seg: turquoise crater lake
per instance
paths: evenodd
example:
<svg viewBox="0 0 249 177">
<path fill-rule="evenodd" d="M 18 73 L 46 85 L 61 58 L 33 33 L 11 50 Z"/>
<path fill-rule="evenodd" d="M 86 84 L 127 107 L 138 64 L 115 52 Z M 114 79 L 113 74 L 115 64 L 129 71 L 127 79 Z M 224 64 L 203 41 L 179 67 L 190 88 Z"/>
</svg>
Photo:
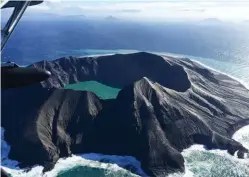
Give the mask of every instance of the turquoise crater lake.
<svg viewBox="0 0 249 177">
<path fill-rule="evenodd" d="M 99 97 L 102 99 L 111 99 L 116 98 L 120 90 L 121 89 L 111 87 L 95 81 L 84 81 L 86 82 L 82 82 L 71 84 L 69 84 L 64 87 L 64 89 L 70 89 L 77 90 L 90 91 L 94 93 Z"/>
</svg>

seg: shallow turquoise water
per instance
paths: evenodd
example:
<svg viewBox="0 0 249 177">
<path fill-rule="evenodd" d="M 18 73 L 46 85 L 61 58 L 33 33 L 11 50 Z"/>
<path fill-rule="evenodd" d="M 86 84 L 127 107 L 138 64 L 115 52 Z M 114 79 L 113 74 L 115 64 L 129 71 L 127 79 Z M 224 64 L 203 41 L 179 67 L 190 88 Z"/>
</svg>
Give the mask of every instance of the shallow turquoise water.
<svg viewBox="0 0 249 177">
<path fill-rule="evenodd" d="M 240 81 L 249 88 L 249 55 L 248 58 L 248 62 L 239 63 L 235 62 L 234 63 L 230 60 L 226 61 L 222 60 L 221 61 L 219 60 L 208 58 L 199 57 L 187 55 L 178 54 L 163 52 L 157 53 L 159 52 L 153 52 L 151 53 L 159 54 L 163 54 L 165 55 L 179 57 L 184 58 L 188 58 L 194 61 L 196 61 L 206 66 L 233 77 L 238 80 Z"/>
<path fill-rule="evenodd" d="M 81 177 L 85 176 L 90 177 L 126 177 L 135 177 L 136 175 L 129 173 L 131 172 L 125 171 L 120 171 L 122 170 L 116 171 L 108 169 L 108 166 L 106 169 L 98 168 L 100 167 L 95 167 L 89 168 L 89 166 L 76 166 L 71 169 L 65 171 L 61 171 L 57 176 L 58 177 Z"/>
<path fill-rule="evenodd" d="M 83 56 L 100 55 L 112 54 L 114 53 L 121 54 L 134 53 L 139 51 L 137 50 L 127 50 L 121 49 L 115 50 L 111 50 L 93 49 L 74 49 L 76 50 L 60 51 L 55 51 L 53 55 L 45 55 L 45 58 L 53 59 L 68 56 Z"/>
<path fill-rule="evenodd" d="M 244 83 L 242 84 L 249 86 L 249 53 L 248 56 L 248 61 L 240 62 L 239 63 L 236 59 L 232 60 L 233 59 L 225 60 L 220 60 L 209 58 L 198 57 L 189 55 L 185 55 L 173 53 L 163 52 L 159 52 L 147 51 L 149 52 L 157 54 L 163 54 L 171 56 L 176 56 L 180 57 L 187 58 L 197 61 L 207 66 L 224 73 L 232 76 L 238 79 Z M 123 54 L 139 52 L 138 50 L 125 50 L 121 49 L 115 50 L 111 50 L 91 49 L 81 49 L 79 50 L 58 51 L 56 51 L 54 55 L 47 55 L 48 58 L 57 58 L 70 55 L 73 56 L 79 56 L 104 55 L 116 53 L 119 54 Z"/>
<path fill-rule="evenodd" d="M 171 177 L 178 177 L 182 176 L 187 177 L 245 177 L 249 177 L 249 163 L 248 158 L 244 160 L 240 160 L 230 155 L 225 151 L 218 150 L 206 151 L 203 146 L 195 145 L 190 148 L 183 151 L 183 155 L 186 161 L 186 174 L 172 174 Z M 5 166 L 9 166 L 14 177 L 39 177 L 44 176 L 49 177 L 88 176 L 106 176 L 110 177 L 115 176 L 135 176 L 135 175 L 118 167 L 114 164 L 109 164 L 93 160 L 86 160 L 84 157 L 76 156 L 75 157 L 61 160 L 53 171 L 44 175 L 41 172 L 43 167 L 34 167 L 31 171 L 27 173 L 21 170 L 15 170 L 15 167 L 18 162 L 8 161 L 4 161 Z M 247 84 L 249 83 L 249 65 L 220 61 L 216 60 L 184 55 L 167 53 L 162 53 L 166 55 L 185 57 L 195 60 L 217 70 L 225 73 L 237 78 Z M 93 81 L 82 83 L 78 85 L 68 85 L 67 88 L 93 91 L 102 98 L 115 98 L 118 93 L 119 89 L 109 87 Z M 77 50 L 72 52 L 74 55 L 89 55 L 106 54 L 124 52 L 124 51 L 108 50 L 109 51 L 101 50 Z M 249 127 L 243 129 L 243 131 L 238 131 L 234 138 L 249 148 Z M 4 143 L 4 155 L 8 154 L 9 149 L 8 145 L 4 142 L 2 136 L 2 146 Z M 65 55 L 66 53 L 62 52 L 58 52 L 59 55 Z M 125 160 L 129 163 L 135 163 L 133 162 L 129 162 L 129 158 Z M 137 166 L 138 170 L 139 166 Z"/>
<path fill-rule="evenodd" d="M 187 173 L 183 174 L 175 174 L 175 176 L 198 177 L 210 177 L 208 176 L 217 177 L 245 177 L 249 176 L 249 160 L 239 160 L 235 157 L 228 155 L 227 152 L 218 150 L 211 151 L 207 151 L 201 146 L 196 145 L 184 151 L 183 155 L 186 161 Z M 249 83 L 249 64 L 244 63 L 242 64 L 220 61 L 213 59 L 204 58 L 192 56 L 175 54 L 169 53 L 160 53 L 172 56 L 176 56 L 188 58 L 199 62 L 207 66 L 219 71 L 237 78 L 244 83 Z M 85 167 L 78 167 L 78 168 L 69 172 L 60 175 L 60 177 L 66 177 L 71 174 L 88 174 Z M 243 131 L 244 139 L 238 139 L 239 136 L 235 137 L 241 142 L 245 142 L 245 146 L 248 146 L 249 141 L 249 132 Z M 88 173 L 93 174 L 97 173 L 101 176 L 103 175 L 109 176 L 103 171 L 96 170 Z M 110 53 L 115 51 L 106 51 L 106 54 L 110 52 Z M 90 51 L 94 53 L 94 49 Z M 102 93 L 98 89 L 97 92 Z M 104 92 L 107 90 L 103 88 Z M 121 177 L 124 174 L 120 174 Z M 112 174 L 116 175 L 115 173 Z"/>
</svg>

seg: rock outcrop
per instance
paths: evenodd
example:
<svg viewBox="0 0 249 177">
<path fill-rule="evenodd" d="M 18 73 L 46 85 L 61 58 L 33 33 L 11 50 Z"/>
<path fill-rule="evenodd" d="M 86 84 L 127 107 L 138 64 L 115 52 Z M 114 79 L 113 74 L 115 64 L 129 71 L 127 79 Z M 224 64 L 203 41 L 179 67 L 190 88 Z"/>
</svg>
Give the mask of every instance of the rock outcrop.
<svg viewBox="0 0 249 177">
<path fill-rule="evenodd" d="M 205 145 L 209 149 L 215 148 L 227 150 L 233 155 L 237 150 L 241 158 L 243 153 L 248 153 L 248 150 L 239 143 L 231 139 L 231 134 L 239 128 L 249 123 L 249 92 L 243 85 L 227 76 L 207 69 L 200 65 L 187 59 L 181 59 L 164 56 L 159 56 L 147 53 L 132 54 L 95 57 L 77 58 L 73 57 L 63 58 L 49 62 L 45 61 L 33 64 L 33 67 L 45 68 L 52 73 L 52 78 L 43 83 L 27 87 L 2 91 L 2 125 L 5 129 L 6 141 L 11 145 L 10 158 L 20 161 L 22 166 L 38 164 L 45 166 L 45 170 L 51 169 L 58 158 L 68 156 L 73 153 L 84 153 L 93 152 L 105 154 L 127 155 L 136 157 L 141 163 L 143 170 L 150 176 L 165 176 L 170 173 L 178 171 L 184 171 L 184 161 L 181 151 L 196 143 Z M 86 91 L 62 90 L 65 84 L 88 80 L 95 80 L 114 87 L 122 88 L 116 99 L 101 100 L 93 93 Z"/>
<path fill-rule="evenodd" d="M 86 57 L 80 58 L 70 57 L 66 57 L 55 60 L 51 62 L 47 61 L 43 61 L 33 64 L 32 67 L 44 68 L 48 70 L 52 73 L 52 77 L 45 82 L 42 82 L 42 85 L 47 88 L 62 88 L 66 85 L 70 83 L 74 83 L 82 81 L 94 80 L 116 88 L 122 88 L 127 85 L 146 76 L 151 80 L 159 83 L 165 87 L 181 92 L 185 91 L 189 88 L 191 84 L 188 78 L 187 74 L 180 65 L 172 65 L 160 56 L 154 55 L 149 53 L 141 52 L 142 53 L 127 54 L 125 55 L 119 54 L 107 56 L 93 57 Z"/>
</svg>

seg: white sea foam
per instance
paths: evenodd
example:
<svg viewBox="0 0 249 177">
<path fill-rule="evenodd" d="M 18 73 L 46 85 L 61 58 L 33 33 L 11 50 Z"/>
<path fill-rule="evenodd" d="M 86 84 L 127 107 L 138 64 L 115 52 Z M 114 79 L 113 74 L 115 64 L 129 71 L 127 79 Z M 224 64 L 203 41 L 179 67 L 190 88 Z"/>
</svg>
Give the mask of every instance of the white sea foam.
<svg viewBox="0 0 249 177">
<path fill-rule="evenodd" d="M 145 176 L 147 175 L 141 170 L 141 164 L 135 158 L 131 157 L 112 156 L 90 153 L 92 154 L 75 155 L 64 159 L 60 159 L 56 164 L 53 170 L 44 174 L 42 174 L 43 167 L 39 166 L 34 167 L 26 173 L 24 169 L 20 169 L 16 166 L 19 162 L 8 159 L 8 155 L 10 148 L 8 144 L 4 140 L 4 130 L 5 129 L 1 128 L 1 133 L 2 155 L 1 159 L 3 168 L 14 177 L 54 177 L 63 171 L 69 170 L 75 167 L 84 166 L 89 168 L 93 168 L 104 169 L 109 171 L 109 173 L 117 173 L 115 172 L 126 173 L 130 176 L 137 176 L 134 174 L 132 174 L 120 167 L 131 165 L 136 168 L 138 174 Z M 236 156 L 232 156 L 225 151 L 221 150 L 205 150 L 204 146 L 200 145 L 194 145 L 189 148 L 183 151 L 182 154 L 185 159 L 186 174 L 177 173 L 169 175 L 169 177 L 207 177 L 211 176 L 214 177 L 249 177 L 249 159 L 238 159 Z M 236 132 L 233 137 L 236 140 L 242 143 L 245 147 L 249 148 L 249 126 L 245 126 Z M 103 161 L 107 162 L 109 163 L 98 162 Z"/>
<path fill-rule="evenodd" d="M 54 168 L 54 169 L 44 174 L 42 173 L 43 167 L 41 166 L 34 166 L 30 171 L 24 170 L 26 169 L 21 169 L 17 166 L 19 162 L 8 159 L 8 155 L 10 150 L 10 147 L 4 139 L 4 128 L 1 127 L 1 146 L 2 144 L 1 150 L 2 154 L 1 159 L 1 165 L 6 172 L 11 174 L 14 177 L 56 177 L 60 173 L 71 169 L 75 167 L 79 167 L 96 168 L 105 170 L 105 173 L 111 173 L 122 174 L 122 173 L 132 177 L 138 176 L 121 167 L 132 168 L 136 173 L 142 176 L 147 176 L 141 168 L 141 163 L 134 158 L 135 157 L 125 156 L 105 155 L 93 153 L 88 154 L 76 155 L 67 158 L 59 159 Z"/>
<path fill-rule="evenodd" d="M 242 79 L 237 77 L 230 74 L 228 74 L 220 70 L 216 69 L 213 68 L 213 67 L 206 65 L 208 64 L 203 64 L 202 62 L 195 59 L 191 59 L 190 57 L 191 60 L 209 69 L 209 70 L 213 70 L 214 71 L 225 75 L 228 76 L 233 79 L 237 81 L 248 89 L 249 89 L 249 87 L 248 83 L 247 83 L 243 80 Z"/>
<path fill-rule="evenodd" d="M 248 79 L 244 79 L 235 74 L 227 74 L 229 73 L 233 73 L 233 71 L 237 69 L 238 70 L 240 71 L 241 70 L 241 66 L 238 68 L 231 70 L 233 69 L 231 69 L 224 71 L 224 67 L 223 69 L 219 68 L 215 68 L 214 63 L 213 61 L 214 61 L 216 62 L 216 66 L 220 66 L 224 65 L 225 62 L 223 62 L 216 60 L 208 58 L 198 57 L 187 55 L 179 54 L 164 52 L 160 52 L 146 51 L 152 53 L 159 55 L 162 55 L 174 57 L 179 58 L 188 58 L 193 61 L 209 69 L 220 73 L 228 76 L 237 81 L 243 85 L 248 89 L 249 89 L 249 83 L 247 83 L 247 82 L 249 78 L 249 74 L 248 77 L 247 75 Z M 110 51 L 110 53 L 100 54 L 94 54 L 84 55 L 80 57 L 93 57 L 108 56 L 116 54 Z M 138 52 L 140 51 L 134 50 L 126 50 L 122 51 L 120 48 L 120 52 L 118 52 L 116 53 L 123 54 L 129 54 Z M 236 64 L 231 63 L 231 66 L 233 66 Z M 221 62 L 218 65 L 217 62 Z M 208 63 L 206 62 L 210 61 L 212 61 Z M 225 67 L 228 68 L 232 68 L 230 67 Z M 211 64 L 209 63 L 211 63 L 213 62 L 213 64 Z M 248 67 L 249 69 L 249 66 L 247 66 Z"/>
<path fill-rule="evenodd" d="M 68 52 L 73 54 L 71 55 L 65 55 L 67 54 L 66 52 L 64 56 L 63 54 L 63 57 L 68 56 L 75 56 L 73 53 L 79 53 L 79 54 L 80 55 L 76 55 L 78 57 L 95 57 L 108 56 L 118 54 L 127 54 L 139 52 L 138 50 L 133 50 L 129 49 L 131 50 L 116 49 L 114 53 L 114 50 L 100 50 L 86 49 L 82 49 L 84 50 L 78 49 L 80 50 L 73 50 Z M 58 56 L 52 56 L 54 57 L 49 57 L 52 58 L 61 58 Z M 96 54 L 91 54 L 89 53 L 93 53 L 92 52 Z M 80 53 L 84 53 L 83 55 L 81 54 Z M 56 51 L 59 52 L 60 54 L 60 51 Z M 84 54 L 86 53 L 88 53 L 88 54 Z"/>
<path fill-rule="evenodd" d="M 160 52 L 162 53 L 155 52 L 157 53 L 153 52 L 156 54 L 168 56 L 179 58 L 187 58 L 209 69 L 222 74 L 226 75 L 242 84 L 243 85 L 248 89 L 249 89 L 249 83 L 247 83 L 248 79 L 244 79 L 242 78 L 246 76 L 243 75 L 243 77 L 239 77 L 238 74 L 234 74 L 234 69 L 230 68 L 236 65 L 233 63 L 229 63 L 229 67 L 225 67 L 221 68 L 221 67 L 218 68 L 217 66 L 222 66 L 226 63 L 220 61 L 208 58 L 198 57 L 193 56 L 185 55 L 170 53 Z M 237 70 L 241 70 L 242 68 L 242 66 L 238 66 Z M 247 77 L 249 78 L 249 74 L 248 72 L 244 73 L 244 74 L 248 75 Z M 246 67 L 249 68 L 249 66 Z M 216 66 L 216 69 L 215 67 Z"/>
<path fill-rule="evenodd" d="M 139 166 L 137 167 L 135 166 L 140 163 L 136 161 L 136 159 L 134 164 L 130 164 L 134 162 L 134 159 L 130 157 L 111 156 L 109 160 L 109 156 L 98 154 L 92 154 L 94 160 L 90 160 L 85 158 L 87 155 L 87 158 L 90 157 L 90 154 L 86 154 L 81 156 L 79 155 L 74 155 L 71 157 L 60 159 L 58 161 L 53 169 L 54 170 L 49 171 L 44 174 L 42 173 L 43 167 L 41 166 L 37 166 L 33 167 L 30 171 L 27 172 L 23 169 L 5 167 L 3 166 L 4 170 L 9 173 L 14 177 L 55 177 L 61 173 L 70 170 L 74 169 L 76 167 L 85 167 L 94 169 L 101 169 L 105 171 L 105 174 L 111 173 L 114 174 L 126 174 L 126 176 L 128 176 L 135 177 L 139 175 L 134 174 L 123 168 L 122 169 L 122 165 L 132 165 L 137 168 L 138 171 L 139 172 L 140 172 L 142 176 L 146 176 Z M 101 160 L 106 159 L 104 160 L 109 161 L 109 163 L 99 162 L 98 159 Z M 83 174 L 81 175 L 86 175 L 87 177 L 87 174 Z M 97 157 L 99 158 L 94 158 Z"/>
<path fill-rule="evenodd" d="M 55 167 L 52 171 L 48 172 L 43 176 L 48 177 L 52 177 L 57 176 L 60 172 L 65 170 L 66 169 L 71 169 L 75 167 L 83 166 L 87 166 L 89 168 L 94 168 L 103 169 L 107 170 L 112 173 L 126 173 L 130 175 L 128 176 L 139 176 L 134 174 L 133 174 L 126 170 L 120 167 L 131 164 L 133 165 L 140 170 L 141 170 L 139 162 L 137 161 L 132 157 L 128 157 L 112 156 L 97 154 L 85 154 L 83 155 L 73 155 L 72 157 L 64 158 L 66 159 L 61 159 L 56 163 Z M 99 160 L 103 160 L 108 161 L 107 163 L 99 162 Z M 144 172 L 140 171 L 140 173 L 144 174 Z"/>
<path fill-rule="evenodd" d="M 171 177 L 211 177 L 209 176 L 216 177 L 249 177 L 249 156 L 245 159 L 239 159 L 235 156 L 230 155 L 224 150 L 205 150 L 204 146 L 200 145 L 194 145 L 189 148 L 184 150 L 182 153 L 183 157 L 184 155 L 186 172 L 185 174 L 177 173 L 168 176 Z M 244 127 L 239 130 L 234 134 L 233 139 L 239 142 L 249 149 L 249 125 Z"/>
<path fill-rule="evenodd" d="M 91 154 L 83 154 L 82 157 L 86 159 L 97 161 L 105 160 L 109 162 L 110 163 L 114 163 L 121 167 L 130 166 L 134 167 L 136 169 L 136 173 L 142 176 L 146 176 L 146 174 L 141 168 L 141 163 L 135 158 L 131 156 L 125 156 L 107 155 L 93 153 L 89 153 Z"/>
<path fill-rule="evenodd" d="M 16 167 L 18 164 L 18 162 L 13 160 L 8 159 L 8 155 L 10 150 L 10 147 L 4 139 L 4 130 L 5 132 L 4 128 L 1 127 L 1 164 L 2 166 L 6 166 L 12 168 L 16 168 Z"/>
<path fill-rule="evenodd" d="M 169 176 L 172 177 L 181 177 L 179 176 L 190 177 L 194 176 L 197 177 L 210 177 L 208 176 L 217 177 L 227 177 L 225 176 L 234 177 L 249 177 L 249 154 L 245 154 L 245 159 L 239 159 L 235 156 L 232 156 L 225 151 L 219 150 L 213 150 L 209 151 L 205 150 L 204 146 L 200 145 L 194 145 L 189 148 L 184 150 L 182 153 L 185 159 L 185 163 L 186 173 L 184 174 L 177 173 Z M 205 67 L 209 69 L 226 75 L 239 82 L 243 85 L 249 90 L 249 85 L 242 79 L 222 71 L 219 69 L 215 69 L 207 64 L 205 64 L 196 57 L 167 53 L 162 53 L 166 55 L 180 58 L 184 57 L 188 58 Z M 239 142 L 249 149 L 249 126 L 245 126 L 239 130 L 233 135 L 233 139 Z M 209 58 L 205 60 L 210 60 Z"/>
<path fill-rule="evenodd" d="M 55 167 L 52 171 L 42 174 L 43 167 L 39 166 L 34 166 L 31 170 L 27 172 L 23 169 L 19 169 L 17 166 L 18 162 L 8 159 L 8 155 L 10 148 L 8 144 L 4 140 L 4 129 L 1 127 L 1 164 L 4 169 L 14 177 L 54 177 L 63 171 L 71 169 L 75 167 L 84 166 L 90 168 L 94 168 L 107 169 L 110 173 L 119 171 L 128 173 L 132 176 L 137 176 L 134 174 L 132 174 L 120 167 L 131 165 L 136 169 L 137 173 L 143 176 L 147 175 L 142 171 L 141 166 L 139 161 L 132 157 L 111 156 L 98 154 L 92 154 L 74 155 L 65 159 L 61 159 L 56 163 Z M 184 174 L 180 173 L 175 173 L 168 176 L 169 177 L 210 177 L 208 176 L 217 177 L 249 177 L 249 159 L 239 159 L 235 156 L 232 156 L 225 151 L 221 150 L 205 150 L 204 146 L 200 145 L 194 145 L 189 148 L 184 150 L 182 153 L 185 159 L 185 165 L 186 171 Z M 234 134 L 233 138 L 241 143 L 246 147 L 249 148 L 249 126 L 245 126 L 239 130 Z M 217 70 L 203 63 L 197 59 L 187 56 L 190 59 L 212 70 L 225 74 L 234 79 L 245 85 L 249 90 L 249 86 L 241 80 L 219 70 Z M 186 57 L 186 56 L 168 53 L 162 53 L 169 56 L 178 57 Z M 89 55 L 92 56 L 103 56 L 101 55 Z M 98 162 L 103 161 L 107 162 L 109 163 Z M 108 55 L 113 55 L 111 54 L 105 54 Z"/>
<path fill-rule="evenodd" d="M 239 142 L 244 146 L 249 149 L 249 125 L 248 125 L 246 126 L 245 126 L 240 129 L 236 132 L 235 133 L 233 136 L 233 139 Z"/>
</svg>

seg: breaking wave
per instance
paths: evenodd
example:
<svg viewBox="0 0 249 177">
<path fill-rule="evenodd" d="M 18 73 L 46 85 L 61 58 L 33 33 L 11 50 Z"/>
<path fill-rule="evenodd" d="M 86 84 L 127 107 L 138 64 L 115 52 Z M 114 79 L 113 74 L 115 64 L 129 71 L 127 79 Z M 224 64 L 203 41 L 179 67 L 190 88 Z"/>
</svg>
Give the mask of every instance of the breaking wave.
<svg viewBox="0 0 249 177">
<path fill-rule="evenodd" d="M 86 176 L 90 177 L 99 176 L 112 177 L 116 176 L 123 177 L 127 177 L 146 176 L 146 174 L 142 171 L 140 162 L 135 159 L 134 157 L 126 156 L 105 155 L 93 153 L 88 154 L 76 155 L 67 158 L 63 158 L 59 159 L 54 168 L 54 169 L 44 174 L 42 173 L 43 167 L 41 166 L 35 166 L 30 169 L 21 169 L 17 166 L 18 162 L 8 158 L 9 150 L 10 152 L 10 147 L 4 139 L 4 128 L 1 127 L 1 145 L 2 143 L 1 152 L 1 165 L 6 172 L 10 174 L 14 177 L 64 177 L 75 176 L 73 177 L 82 176 Z"/>
<path fill-rule="evenodd" d="M 1 130 L 2 140 L 1 138 L 2 147 L 1 151 L 2 155 L 1 159 L 3 168 L 14 177 L 68 177 L 73 175 L 75 177 L 84 175 L 89 176 L 99 176 L 112 177 L 116 176 L 125 177 L 146 176 L 146 174 L 142 171 L 141 166 L 139 161 L 132 157 L 127 157 L 104 155 L 92 153 L 91 154 L 75 155 L 71 157 L 60 159 L 56 164 L 54 169 L 44 174 L 42 174 L 43 167 L 39 166 L 35 166 L 28 171 L 24 169 L 19 169 L 17 166 L 18 162 L 7 158 L 10 148 L 8 144 L 4 140 L 4 130 L 2 127 Z M 182 153 L 185 159 L 186 172 L 185 174 L 177 173 L 169 175 L 169 177 L 228 177 L 249 177 L 249 155 L 244 159 L 239 159 L 235 156 L 232 156 L 223 150 L 205 150 L 204 146 L 200 145 L 194 145 L 189 148 L 184 150 Z M 249 126 L 245 126 L 239 130 L 234 134 L 233 138 L 241 143 L 246 147 L 249 148 Z"/>
<path fill-rule="evenodd" d="M 87 177 L 96 176 L 112 177 L 116 176 L 125 177 L 146 176 L 146 174 L 142 171 L 141 166 L 139 161 L 132 157 L 111 156 L 98 154 L 93 154 L 74 155 L 71 157 L 61 159 L 56 163 L 55 167 L 52 171 L 42 174 L 43 166 L 35 166 L 28 170 L 18 168 L 18 162 L 8 159 L 8 155 L 10 148 L 4 139 L 4 129 L 1 127 L 1 166 L 14 177 L 50 177 L 89 176 Z M 184 157 L 186 170 L 185 174 L 179 173 L 172 174 L 167 177 L 229 177 L 249 177 L 249 155 L 247 154 L 245 159 L 239 159 L 235 156 L 232 156 L 225 151 L 221 150 L 205 150 L 204 146 L 200 145 L 194 145 L 189 148 L 184 150 L 182 154 Z M 249 149 L 249 126 L 245 126 L 239 130 L 234 134 L 233 138 L 244 145 L 245 147 Z M 233 76 L 245 82 L 248 78 L 242 73 L 231 73 L 231 71 L 227 71 L 223 68 L 214 67 L 214 64 L 207 63 L 208 59 L 203 62 L 201 58 L 194 58 L 191 56 L 192 59 L 208 66 L 223 72 L 225 73 L 229 73 Z M 249 89 L 248 85 L 244 84 L 248 89 Z M 220 67 L 224 65 L 216 65 Z M 169 55 L 173 54 L 164 53 Z"/>
<path fill-rule="evenodd" d="M 186 174 L 179 174 L 181 173 L 169 175 L 169 177 L 211 177 L 209 176 L 216 177 L 249 177 L 249 154 L 245 155 L 245 159 L 239 159 L 235 156 L 230 155 L 224 150 L 205 150 L 204 146 L 200 145 L 194 145 L 189 148 L 184 150 L 182 154 L 185 160 Z M 249 149 L 249 125 L 244 127 L 239 130 L 234 134 L 233 139 L 239 142 L 244 146 Z"/>
</svg>

